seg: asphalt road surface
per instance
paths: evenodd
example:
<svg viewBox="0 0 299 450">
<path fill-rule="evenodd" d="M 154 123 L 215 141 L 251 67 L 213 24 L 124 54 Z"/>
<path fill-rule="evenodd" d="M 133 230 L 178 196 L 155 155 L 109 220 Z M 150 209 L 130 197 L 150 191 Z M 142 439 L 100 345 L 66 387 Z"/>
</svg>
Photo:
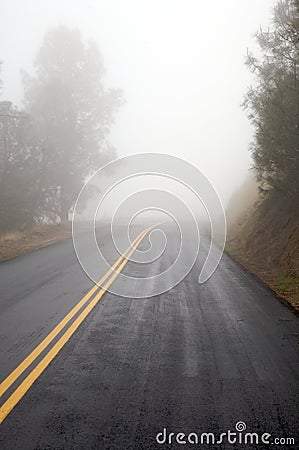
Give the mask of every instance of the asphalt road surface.
<svg viewBox="0 0 299 450">
<path fill-rule="evenodd" d="M 94 285 L 78 263 L 71 241 L 67 240 L 0 264 L 0 349 L 1 355 L 0 450 L 117 449 L 198 448 L 235 449 L 258 448 L 298 448 L 298 318 L 255 278 L 225 254 L 215 274 L 203 285 L 198 285 L 199 260 L 184 280 L 169 291 L 157 296 L 146 298 L 121 297 L 104 291 L 94 303 L 100 288 L 88 294 Z M 126 263 L 121 270 L 129 276 L 147 277 L 150 271 L 158 272 L 168 265 L 177 247 L 173 243 L 169 250 L 151 264 Z M 107 230 L 101 230 L 99 242 L 112 264 L 119 256 L 109 239 Z M 130 282 L 116 277 L 112 285 L 126 293 Z M 236 422 L 244 422 L 236 435 L 238 443 L 228 442 L 228 431 L 236 432 Z M 246 432 L 258 435 L 259 441 L 248 445 L 242 441 Z M 83 297 L 87 303 L 77 309 L 67 323 L 62 322 Z M 86 257 L 97 263 L 95 252 L 86 245 Z M 149 245 L 146 238 L 138 245 L 141 250 Z M 215 443 L 211 435 L 202 437 L 202 433 L 214 433 Z M 105 273 L 104 268 L 99 266 L 99 277 Z M 89 304 L 90 312 L 80 319 Z M 166 230 L 171 244 L 171 230 Z"/>
</svg>

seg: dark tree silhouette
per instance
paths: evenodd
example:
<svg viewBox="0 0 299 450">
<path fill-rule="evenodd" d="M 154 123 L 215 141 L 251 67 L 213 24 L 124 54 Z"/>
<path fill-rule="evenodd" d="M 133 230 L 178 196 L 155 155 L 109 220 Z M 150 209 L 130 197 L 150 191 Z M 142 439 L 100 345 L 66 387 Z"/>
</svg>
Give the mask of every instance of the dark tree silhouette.
<svg viewBox="0 0 299 450">
<path fill-rule="evenodd" d="M 272 27 L 267 31 L 260 30 L 255 36 L 262 55 L 260 60 L 249 53 L 247 59 L 247 65 L 257 76 L 257 83 L 254 87 L 250 87 L 243 105 L 249 110 L 249 116 L 255 127 L 255 137 L 252 147 L 254 163 L 262 189 L 267 190 L 275 188 L 287 195 L 297 197 L 299 193 L 299 81 L 298 73 L 299 61 L 299 2 L 291 0 L 282 0 L 277 2 L 274 8 Z"/>
</svg>

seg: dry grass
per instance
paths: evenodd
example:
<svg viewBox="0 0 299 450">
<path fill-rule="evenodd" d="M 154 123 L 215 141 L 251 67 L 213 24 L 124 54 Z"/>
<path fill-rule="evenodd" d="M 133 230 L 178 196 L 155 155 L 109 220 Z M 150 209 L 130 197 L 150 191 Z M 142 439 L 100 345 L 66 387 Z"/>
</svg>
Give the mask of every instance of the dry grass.
<svg viewBox="0 0 299 450">
<path fill-rule="evenodd" d="M 71 235 L 71 224 L 52 224 L 50 225 L 40 224 L 34 226 L 30 229 L 23 232 L 21 231 L 13 231 L 1 236 L 0 241 L 0 261 L 6 260 L 39 248 L 70 237 Z"/>
<path fill-rule="evenodd" d="M 276 193 L 274 193 L 258 206 L 254 205 L 233 224 L 229 227 L 227 251 L 250 271 L 256 275 L 266 284 L 297 313 L 299 313 L 299 223 L 298 212 L 294 206 L 294 202 Z"/>
<path fill-rule="evenodd" d="M 299 277 L 290 275 L 288 273 L 287 267 L 271 267 L 268 261 L 262 258 L 262 254 L 258 257 L 245 251 L 243 247 L 235 241 L 227 241 L 226 249 L 229 254 L 246 268 L 250 272 L 254 274 L 275 292 L 278 298 L 282 300 L 297 314 L 299 314 Z"/>
</svg>

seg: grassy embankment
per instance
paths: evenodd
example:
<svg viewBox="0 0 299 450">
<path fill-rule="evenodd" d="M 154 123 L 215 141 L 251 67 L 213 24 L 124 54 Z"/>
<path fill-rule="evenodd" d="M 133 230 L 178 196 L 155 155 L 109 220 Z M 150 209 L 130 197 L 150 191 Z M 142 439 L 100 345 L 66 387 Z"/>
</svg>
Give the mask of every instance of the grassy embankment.
<svg viewBox="0 0 299 450">
<path fill-rule="evenodd" d="M 51 244 L 58 241 L 62 240 L 71 236 L 71 224 L 40 224 L 24 231 L 14 231 L 3 234 L 0 238 L 0 261 L 12 258 L 28 252 Z"/>
<path fill-rule="evenodd" d="M 271 192 L 265 199 L 261 200 L 255 183 L 250 178 L 232 198 L 227 210 L 228 230 L 227 251 L 249 270 L 255 274 L 276 293 L 278 297 L 286 302 L 294 311 L 299 312 L 299 208 L 294 199 L 289 198 L 279 192 Z"/>
</svg>

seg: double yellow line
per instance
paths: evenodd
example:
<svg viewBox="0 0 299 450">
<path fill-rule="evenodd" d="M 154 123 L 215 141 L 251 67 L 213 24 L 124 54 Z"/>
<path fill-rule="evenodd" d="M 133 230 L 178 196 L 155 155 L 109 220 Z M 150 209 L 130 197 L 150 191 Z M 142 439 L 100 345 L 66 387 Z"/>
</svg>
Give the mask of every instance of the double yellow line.
<svg viewBox="0 0 299 450">
<path fill-rule="evenodd" d="M 147 233 L 153 229 L 153 226 L 146 229 L 138 235 L 125 252 L 117 260 L 113 265 L 100 280 L 77 304 L 46 337 L 4 380 L 0 385 L 0 398 L 49 345 L 58 335 L 77 313 L 89 300 L 96 292 L 96 295 L 68 328 L 54 345 L 49 350 L 41 360 L 32 370 L 3 404 L 0 408 L 0 425 L 8 415 L 50 363 L 63 347 L 92 310 L 125 266 L 133 252 L 134 252 Z M 100 290 L 99 287 L 108 279 L 108 280 Z"/>
</svg>

